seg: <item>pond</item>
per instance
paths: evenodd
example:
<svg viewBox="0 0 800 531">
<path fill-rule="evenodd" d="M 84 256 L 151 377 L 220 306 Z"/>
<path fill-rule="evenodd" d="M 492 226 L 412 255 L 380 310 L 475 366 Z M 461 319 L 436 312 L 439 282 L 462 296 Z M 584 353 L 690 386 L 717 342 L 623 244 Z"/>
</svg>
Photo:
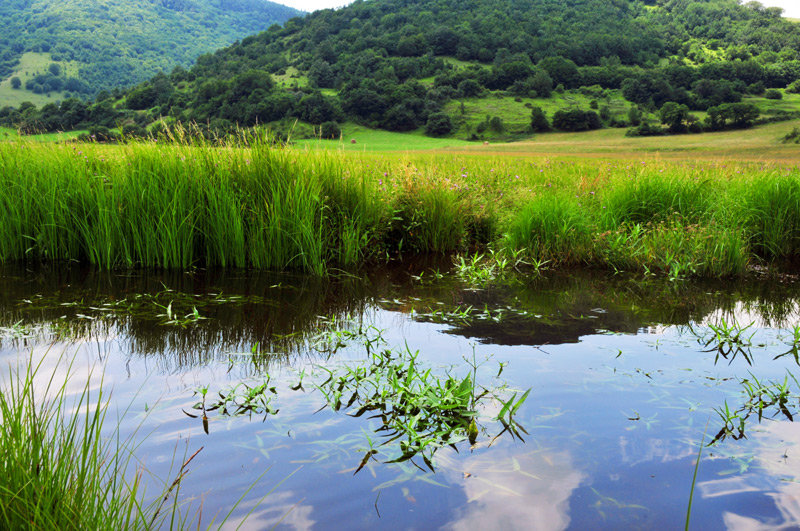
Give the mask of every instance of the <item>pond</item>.
<svg viewBox="0 0 800 531">
<path fill-rule="evenodd" d="M 136 463 L 154 483 L 172 482 L 184 460 L 199 450 L 181 483 L 180 497 L 202 510 L 204 525 L 229 514 L 223 528 L 335 529 L 562 529 L 683 528 L 691 498 L 692 528 L 768 529 L 800 526 L 800 425 L 791 422 L 799 409 L 800 287 L 792 277 L 700 282 L 576 273 L 514 276 L 473 285 L 448 273 L 448 263 L 395 263 L 357 277 L 344 273 L 334 279 L 240 271 L 146 272 L 98 272 L 75 267 L 4 268 L 0 274 L 0 375 L 5 379 L 16 364 L 41 361 L 43 374 L 70 375 L 70 387 L 79 392 L 87 382 L 111 390 L 111 416 L 121 415 L 121 435 L 134 437 Z"/>
</svg>

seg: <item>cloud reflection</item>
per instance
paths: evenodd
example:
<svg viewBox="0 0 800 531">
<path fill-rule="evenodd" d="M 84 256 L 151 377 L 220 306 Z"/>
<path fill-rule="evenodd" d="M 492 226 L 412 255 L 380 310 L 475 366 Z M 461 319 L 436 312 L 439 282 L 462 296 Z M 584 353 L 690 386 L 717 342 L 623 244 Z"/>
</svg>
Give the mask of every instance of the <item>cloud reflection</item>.
<svg viewBox="0 0 800 531">
<path fill-rule="evenodd" d="M 479 529 L 522 529 L 555 530 L 565 529 L 570 523 L 569 500 L 573 492 L 586 477 L 582 472 L 575 470 L 569 453 L 538 450 L 525 454 L 517 455 L 498 449 L 459 461 L 456 469 L 446 465 L 448 478 L 452 484 L 462 484 L 468 501 L 466 505 L 455 512 L 455 520 L 446 525 L 444 529 L 456 530 Z"/>
<path fill-rule="evenodd" d="M 707 498 L 751 492 L 762 492 L 773 500 L 779 516 L 761 519 L 729 511 L 723 513 L 723 520 L 727 529 L 735 531 L 773 531 L 795 529 L 800 529 L 800 484 L 796 478 L 800 478 L 800 424 L 784 421 L 762 423 L 758 431 L 754 430 L 751 439 L 758 444 L 753 450 L 758 467 L 763 473 L 745 475 L 734 478 L 729 478 L 698 483 L 702 497 Z"/>
<path fill-rule="evenodd" d="M 280 524 L 281 528 L 297 530 L 305 530 L 312 529 L 317 522 L 309 517 L 313 511 L 313 506 L 308 504 L 302 504 L 302 498 L 299 494 L 292 491 L 281 492 L 277 491 L 268 495 L 266 499 L 260 504 L 255 500 L 244 502 L 238 507 L 243 516 L 229 518 L 221 528 L 223 531 L 238 530 L 242 531 L 271 529 Z M 255 506 L 256 508 L 252 513 L 246 516 Z"/>
</svg>

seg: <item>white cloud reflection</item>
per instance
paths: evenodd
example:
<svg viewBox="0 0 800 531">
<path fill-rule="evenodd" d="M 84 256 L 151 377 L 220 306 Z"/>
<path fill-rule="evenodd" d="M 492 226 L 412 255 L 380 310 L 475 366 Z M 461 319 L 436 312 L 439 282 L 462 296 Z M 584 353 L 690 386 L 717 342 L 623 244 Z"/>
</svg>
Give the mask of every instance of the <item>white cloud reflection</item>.
<svg viewBox="0 0 800 531">
<path fill-rule="evenodd" d="M 506 450 L 495 449 L 491 452 L 469 458 L 459 463 L 460 469 L 447 469 L 449 483 L 463 485 L 468 504 L 456 511 L 456 519 L 443 528 L 453 530 L 492 529 L 512 530 L 517 529 L 558 530 L 565 529 L 570 523 L 569 500 L 573 492 L 585 479 L 585 474 L 573 468 L 572 459 L 569 453 L 540 450 L 521 455 L 515 455 Z"/>
<path fill-rule="evenodd" d="M 758 444 L 754 450 L 758 472 L 741 476 L 697 483 L 703 498 L 709 498 L 763 491 L 765 496 L 772 498 L 779 516 L 761 519 L 727 510 L 723 515 L 723 520 L 727 529 L 734 531 L 776 531 L 800 529 L 800 463 L 800 424 L 786 421 L 763 423 L 757 431 L 752 429 L 751 439 Z"/>
</svg>

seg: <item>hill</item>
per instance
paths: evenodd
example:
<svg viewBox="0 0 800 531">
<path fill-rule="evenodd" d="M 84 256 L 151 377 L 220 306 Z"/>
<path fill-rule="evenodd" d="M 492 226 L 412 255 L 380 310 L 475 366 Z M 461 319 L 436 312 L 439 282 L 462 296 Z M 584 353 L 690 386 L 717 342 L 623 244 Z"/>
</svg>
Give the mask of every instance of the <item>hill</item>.
<svg viewBox="0 0 800 531">
<path fill-rule="evenodd" d="M 123 126 L 128 134 L 154 133 L 174 122 L 196 122 L 217 133 L 268 123 L 281 130 L 298 119 L 326 137 L 338 135 L 340 121 L 369 127 L 472 139 L 511 139 L 553 128 L 564 131 L 635 126 L 634 135 L 663 134 L 662 122 L 673 133 L 749 126 L 757 122 L 792 118 L 800 109 L 793 95 L 800 92 L 800 26 L 782 18 L 780 9 L 728 0 L 359 0 L 344 9 L 319 11 L 271 28 L 224 49 L 199 57 L 193 68 L 160 75 L 114 97 L 102 95 L 79 122 L 74 102 L 68 105 L 69 119 L 54 105 L 39 113 L 30 108 L 0 111 L 0 122 L 33 130 L 72 127 L 78 125 Z"/>
<path fill-rule="evenodd" d="M 135 84 L 150 78 L 160 71 L 170 72 L 176 65 L 189 67 L 200 54 L 230 45 L 239 39 L 302 14 L 295 9 L 263 0 L 4 0 L 0 5 L 0 79 L 10 85 L 12 76 L 23 81 L 22 92 L 26 87 L 35 94 L 62 93 L 93 95 L 100 91 Z M 43 67 L 33 70 L 19 60 L 27 55 L 27 62 L 47 62 Z M 53 71 L 68 69 L 66 65 L 74 65 L 69 74 Z"/>
</svg>

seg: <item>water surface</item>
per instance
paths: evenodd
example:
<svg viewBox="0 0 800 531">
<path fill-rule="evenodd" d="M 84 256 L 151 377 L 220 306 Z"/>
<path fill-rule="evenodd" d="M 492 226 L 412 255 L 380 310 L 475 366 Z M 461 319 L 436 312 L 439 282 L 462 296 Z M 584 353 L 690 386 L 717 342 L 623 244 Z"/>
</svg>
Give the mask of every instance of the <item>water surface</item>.
<svg viewBox="0 0 800 531">
<path fill-rule="evenodd" d="M 83 389 L 89 369 L 93 383 L 112 389 L 112 412 L 124 413 L 123 430 L 142 440 L 135 457 L 156 478 L 170 481 L 183 458 L 202 447 L 182 485 L 181 498 L 202 501 L 203 522 L 224 514 L 245 495 L 225 525 L 232 529 L 252 510 L 242 528 L 391 529 L 567 529 L 672 528 L 683 527 L 701 438 L 710 443 L 725 425 L 716 409 L 740 410 L 747 402 L 742 382 L 789 382 L 785 410 L 791 415 L 799 407 L 794 326 L 798 324 L 798 287 L 792 278 L 700 283 L 578 274 L 511 277 L 478 287 L 433 272 L 447 270 L 441 264 L 403 263 L 353 276 L 325 279 L 293 275 L 228 271 L 102 273 L 78 268 L 4 268 L 0 279 L 0 374 L 6 377 L 12 365 L 43 359 L 45 371 L 71 372 L 71 388 Z M 371 352 L 419 352 L 418 362 L 442 378 L 474 376 L 476 383 L 506 398 L 531 391 L 514 416 L 516 435 L 493 419 L 503 408 L 498 399 L 480 402 L 477 438 L 431 452 L 429 464 L 420 457 L 387 464 L 402 454 L 396 441 L 381 447 L 381 420 L 332 410 L 318 386 L 347 367 L 368 366 Z M 800 428 L 779 407 L 748 417 L 743 437 L 736 429 L 703 449 L 691 517 L 692 528 L 770 529 L 800 526 Z M 199 389 L 208 389 L 208 401 L 242 382 L 252 387 L 268 382 L 270 413 L 230 416 L 208 411 L 205 424 L 197 407 Z M 736 344 L 714 334 L 713 326 L 745 328 Z M 362 469 L 356 470 L 371 447 L 378 450 Z"/>
</svg>

